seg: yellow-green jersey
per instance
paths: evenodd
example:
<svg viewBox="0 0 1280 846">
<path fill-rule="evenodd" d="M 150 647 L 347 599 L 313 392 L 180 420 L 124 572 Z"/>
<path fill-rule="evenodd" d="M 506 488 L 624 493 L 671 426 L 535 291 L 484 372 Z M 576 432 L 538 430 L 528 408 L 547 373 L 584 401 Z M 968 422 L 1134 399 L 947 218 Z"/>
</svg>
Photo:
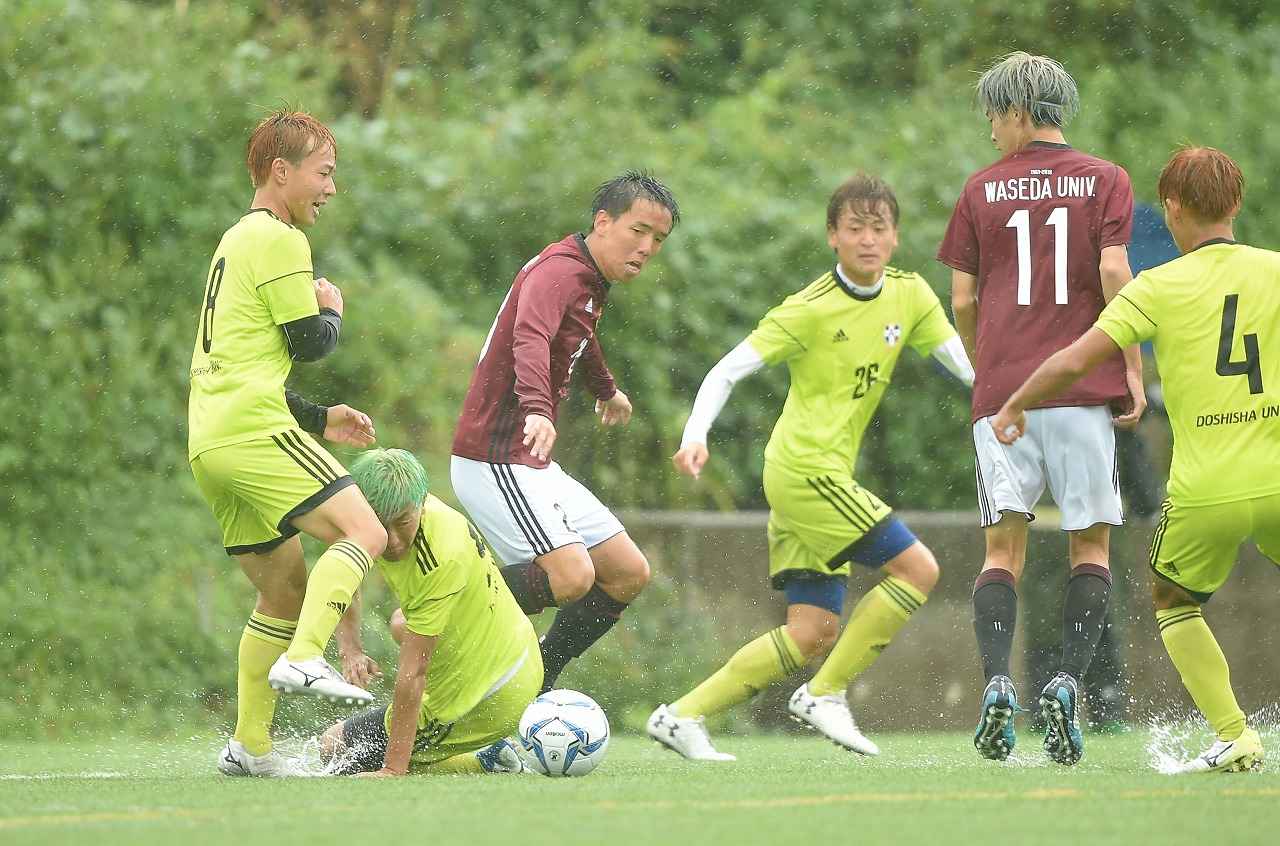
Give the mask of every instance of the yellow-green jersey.
<svg viewBox="0 0 1280 846">
<path fill-rule="evenodd" d="M 538 646 L 532 626 L 512 596 L 479 532 L 461 514 L 430 494 L 425 498 L 420 523 L 411 552 L 401 561 L 378 560 L 378 565 L 402 609 L 408 629 L 420 635 L 438 638 L 428 669 L 419 726 L 435 721 L 448 725 L 467 713 L 501 685 Z"/>
<path fill-rule="evenodd" d="M 1171 502 L 1184 506 L 1212 505 L 1280 493 L 1280 253 L 1216 239 L 1173 261 L 1144 272 L 1125 286 L 1104 310 L 1094 325 L 1121 347 L 1152 339 L 1174 441 L 1173 457 L 1168 489 Z"/>
<path fill-rule="evenodd" d="M 223 236 L 210 264 L 190 368 L 189 427 L 189 459 L 209 449 L 275 435 L 298 426 L 285 401 L 284 388 L 292 363 L 282 324 L 318 314 L 310 247 L 304 234 L 264 209 L 255 209 L 241 218 Z"/>
<path fill-rule="evenodd" d="M 769 311 L 747 339 L 766 364 L 788 363 L 791 387 L 766 449 L 766 462 L 780 462 L 811 475 L 830 472 L 852 473 L 862 437 L 888 385 L 904 345 L 924 355 L 956 335 L 932 289 L 920 275 L 886 267 L 882 289 L 871 298 L 861 298 L 828 272 Z"/>
</svg>

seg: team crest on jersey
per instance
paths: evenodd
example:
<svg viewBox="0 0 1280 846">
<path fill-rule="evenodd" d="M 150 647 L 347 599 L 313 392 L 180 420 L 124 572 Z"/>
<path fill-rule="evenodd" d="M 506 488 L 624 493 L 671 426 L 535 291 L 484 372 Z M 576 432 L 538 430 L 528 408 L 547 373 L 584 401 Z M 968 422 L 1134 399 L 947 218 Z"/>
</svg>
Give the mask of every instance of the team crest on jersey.
<svg viewBox="0 0 1280 846">
<path fill-rule="evenodd" d="M 891 347 L 895 346 L 901 338 L 902 331 L 900 324 L 886 324 L 884 331 L 884 338 L 887 345 Z"/>
</svg>

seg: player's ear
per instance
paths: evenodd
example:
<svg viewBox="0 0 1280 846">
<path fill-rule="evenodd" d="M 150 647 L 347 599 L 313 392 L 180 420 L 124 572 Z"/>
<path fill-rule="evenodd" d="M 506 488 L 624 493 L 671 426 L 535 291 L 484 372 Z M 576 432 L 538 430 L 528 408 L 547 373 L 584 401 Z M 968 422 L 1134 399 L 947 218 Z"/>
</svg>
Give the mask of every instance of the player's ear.
<svg viewBox="0 0 1280 846">
<path fill-rule="evenodd" d="M 287 184 L 290 170 L 290 166 L 288 162 L 280 156 L 272 160 L 270 172 L 272 177 L 277 183 L 282 185 Z"/>
<path fill-rule="evenodd" d="M 593 231 L 602 231 L 608 228 L 608 225 L 613 222 L 612 216 L 606 210 L 602 209 L 597 211 L 593 220 Z"/>
<path fill-rule="evenodd" d="M 829 247 L 835 250 L 837 247 L 837 230 L 833 227 L 828 227 L 827 232 L 827 240 Z"/>
</svg>

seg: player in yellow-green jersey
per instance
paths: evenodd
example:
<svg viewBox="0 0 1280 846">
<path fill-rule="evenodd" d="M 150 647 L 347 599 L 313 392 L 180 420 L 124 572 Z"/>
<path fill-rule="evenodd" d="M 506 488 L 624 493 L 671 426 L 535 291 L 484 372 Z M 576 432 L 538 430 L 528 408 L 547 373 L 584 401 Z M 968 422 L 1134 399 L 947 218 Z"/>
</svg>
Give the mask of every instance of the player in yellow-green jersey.
<svg viewBox="0 0 1280 846">
<path fill-rule="evenodd" d="M 519 753 L 503 737 L 514 732 L 525 707 L 537 696 L 544 672 L 536 634 L 505 582 L 480 533 L 461 514 L 428 493 L 428 478 L 420 463 L 406 450 L 378 450 L 363 453 L 353 464 L 351 472 L 389 534 L 388 546 L 377 564 L 400 606 L 392 618 L 392 631 L 401 648 L 392 705 L 367 711 L 330 727 L 322 739 L 323 752 L 332 760 L 331 771 L 390 776 L 429 766 L 433 771 L 520 771 Z M 339 632 L 339 644 L 359 652 L 358 632 L 345 626 Z"/>
<path fill-rule="evenodd" d="M 1164 168 L 1157 186 L 1168 226 L 1183 257 L 1140 274 L 1106 307 L 1093 327 L 1074 343 L 1047 360 L 1010 399 L 992 422 L 997 437 L 1010 444 L 1025 431 L 1025 409 L 1060 392 L 1118 349 L 1145 340 L 1153 341 L 1175 444 L 1166 502 L 1152 542 L 1153 597 L 1162 640 L 1185 685 L 1218 737 L 1207 752 L 1183 765 L 1183 772 L 1233 771 L 1257 768 L 1264 758 L 1261 742 L 1234 698 L 1227 661 L 1203 617 L 1201 606 L 1230 576 L 1240 544 L 1252 538 L 1261 552 L 1280 564 L 1280 254 L 1235 243 L 1232 226 L 1243 198 L 1243 176 L 1232 159 L 1214 148 L 1190 147 L 1178 151 Z"/>
<path fill-rule="evenodd" d="M 849 683 L 871 663 L 933 589 L 940 571 L 932 554 L 876 495 L 858 485 L 853 476 L 861 439 L 889 383 L 903 348 L 933 355 L 970 386 L 974 370 L 936 295 L 921 276 L 886 266 L 898 242 L 899 207 L 891 188 L 878 178 L 860 174 L 840 186 L 830 198 L 827 213 L 828 243 L 837 255 L 836 267 L 768 312 L 754 331 L 709 372 L 699 391 L 674 463 L 679 472 L 697 477 L 708 460 L 707 433 L 737 381 L 767 365 L 787 363 L 791 379 L 789 393 L 765 452 L 764 488 L 770 507 L 768 534 L 771 582 L 787 599 L 786 623 L 741 648 L 724 667 L 682 698 L 654 710 L 647 724 L 650 737 L 693 760 L 733 760 L 712 748 L 702 718 L 727 709 L 795 671 L 813 657 L 831 652 L 815 676 L 790 697 L 789 712 L 843 747 L 862 754 L 878 755 L 878 748 L 857 729 L 844 696 Z M 885 578 L 860 600 L 841 634 L 840 622 L 851 561 L 882 571 Z"/>
<path fill-rule="evenodd" d="M 256 191 L 249 211 L 224 234 L 211 261 L 199 313 L 190 373 L 189 458 L 197 484 L 221 527 L 224 548 L 238 563 L 258 591 L 257 603 L 242 634 L 239 653 L 237 726 L 233 737 L 218 757 L 218 768 L 227 775 L 287 775 L 285 759 L 273 753 L 270 732 L 278 690 L 310 693 L 337 701 L 368 702 L 373 698 L 357 684 L 347 682 L 323 660 L 322 652 L 366 571 L 386 544 L 386 533 L 342 466 L 311 435 L 360 447 L 373 443 L 373 427 L 367 416 L 344 405 L 323 409 L 286 394 L 285 384 L 294 360 L 314 361 L 334 349 L 340 329 L 344 301 L 336 286 L 314 276 L 309 244 L 302 230 L 316 222 L 321 209 L 335 193 L 336 142 L 328 129 L 311 115 L 281 110 L 266 117 L 252 133 L 245 158 Z M 308 576 L 298 533 L 303 531 L 329 545 Z M 368 669 L 368 662 L 356 659 L 349 666 Z"/>
</svg>

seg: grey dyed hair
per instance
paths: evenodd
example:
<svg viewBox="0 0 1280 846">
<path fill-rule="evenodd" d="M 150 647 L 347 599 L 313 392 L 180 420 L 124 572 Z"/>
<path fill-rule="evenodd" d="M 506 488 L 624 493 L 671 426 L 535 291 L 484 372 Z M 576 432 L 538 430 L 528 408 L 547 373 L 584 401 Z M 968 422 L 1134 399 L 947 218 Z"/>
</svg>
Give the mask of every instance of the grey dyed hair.
<svg viewBox="0 0 1280 846">
<path fill-rule="evenodd" d="M 1033 125 L 1038 127 L 1049 125 L 1061 128 L 1079 111 L 1079 96 L 1075 81 L 1059 62 L 1044 56 L 1036 56 L 1018 50 L 1001 58 L 982 74 L 977 84 L 977 101 L 987 116 L 1007 114 L 1014 107 L 1028 114 Z"/>
</svg>

